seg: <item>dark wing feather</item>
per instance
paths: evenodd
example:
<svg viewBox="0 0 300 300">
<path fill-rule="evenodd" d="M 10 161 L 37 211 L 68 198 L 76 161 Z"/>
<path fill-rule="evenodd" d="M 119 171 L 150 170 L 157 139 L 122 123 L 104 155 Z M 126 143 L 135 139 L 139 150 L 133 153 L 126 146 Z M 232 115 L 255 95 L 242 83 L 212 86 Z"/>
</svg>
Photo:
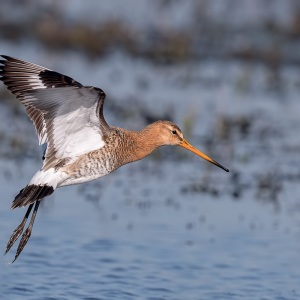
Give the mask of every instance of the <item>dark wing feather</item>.
<svg viewBox="0 0 300 300">
<path fill-rule="evenodd" d="M 44 168 L 48 169 L 74 159 L 80 155 L 104 146 L 104 135 L 103 131 L 109 128 L 103 116 L 103 106 L 105 97 L 105 93 L 99 88 L 84 86 L 70 77 L 31 63 L 7 56 L 2 56 L 3 60 L 0 60 L 0 78 L 11 92 L 14 94 L 25 107 L 28 114 L 35 126 L 39 139 L 40 144 L 47 143 L 47 150 L 45 154 Z"/>
<path fill-rule="evenodd" d="M 81 84 L 70 77 L 51 70 L 35 64 L 31 63 L 5 55 L 1 55 L 2 59 L 0 62 L 0 79 L 22 104 L 24 97 L 24 93 L 39 89 L 74 86 L 75 87 L 82 87 Z M 43 114 L 40 110 L 33 106 L 25 105 L 25 108 L 27 113 L 34 124 L 36 129 L 40 144 L 47 142 L 47 134 L 45 128 L 45 122 Z"/>
</svg>

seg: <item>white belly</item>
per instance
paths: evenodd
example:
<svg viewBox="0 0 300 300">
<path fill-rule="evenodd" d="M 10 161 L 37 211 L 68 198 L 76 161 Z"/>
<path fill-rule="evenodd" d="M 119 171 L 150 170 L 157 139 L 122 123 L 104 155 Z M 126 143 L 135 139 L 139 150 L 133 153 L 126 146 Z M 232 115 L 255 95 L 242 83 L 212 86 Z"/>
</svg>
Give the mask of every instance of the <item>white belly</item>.
<svg viewBox="0 0 300 300">
<path fill-rule="evenodd" d="M 59 185 L 59 187 L 63 186 L 79 184 L 91 181 L 97 179 L 106 175 L 107 174 L 101 174 L 103 175 L 98 174 L 100 175 L 91 175 L 82 177 L 74 178 L 71 177 L 66 179 L 66 180 Z"/>
<path fill-rule="evenodd" d="M 63 186 L 83 183 L 91 181 L 104 176 L 116 169 L 109 164 L 105 162 L 97 160 L 81 160 L 69 165 L 65 166 L 62 171 L 66 173 L 66 178 L 61 182 L 60 182 L 58 186 Z"/>
</svg>

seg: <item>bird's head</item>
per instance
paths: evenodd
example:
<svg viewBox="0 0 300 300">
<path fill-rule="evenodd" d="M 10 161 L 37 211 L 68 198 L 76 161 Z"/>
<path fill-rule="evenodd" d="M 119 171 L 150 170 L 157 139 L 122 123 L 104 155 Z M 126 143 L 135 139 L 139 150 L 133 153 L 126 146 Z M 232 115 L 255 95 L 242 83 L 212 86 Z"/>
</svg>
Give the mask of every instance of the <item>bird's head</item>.
<svg viewBox="0 0 300 300">
<path fill-rule="evenodd" d="M 219 167 L 227 172 L 229 172 L 229 170 L 221 165 L 217 162 L 196 148 L 191 145 L 184 137 L 181 130 L 180 130 L 178 126 L 173 123 L 169 121 L 158 121 L 152 124 L 158 132 L 157 132 L 156 136 L 159 137 L 159 141 L 161 145 L 177 145 L 182 147 L 192 152 L 213 164 Z"/>
</svg>

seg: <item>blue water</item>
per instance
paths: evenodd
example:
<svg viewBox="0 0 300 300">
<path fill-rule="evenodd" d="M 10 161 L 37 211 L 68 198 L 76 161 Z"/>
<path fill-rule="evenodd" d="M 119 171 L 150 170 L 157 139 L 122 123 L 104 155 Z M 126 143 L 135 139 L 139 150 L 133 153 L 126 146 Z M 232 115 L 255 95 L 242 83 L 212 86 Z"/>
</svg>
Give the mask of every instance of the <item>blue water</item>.
<svg viewBox="0 0 300 300">
<path fill-rule="evenodd" d="M 72 76 L 84 84 L 99 86 L 108 94 L 105 112 L 108 122 L 134 130 L 145 126 L 144 113 L 156 120 L 168 114 L 181 127 L 191 143 L 208 153 L 231 170 L 229 174 L 188 153 L 174 149 L 162 149 L 143 161 L 125 166 L 108 176 L 90 184 L 59 189 L 42 203 L 35 222 L 31 238 L 17 261 L 11 265 L 17 245 L 5 256 L 0 256 L 0 299 L 149 299 L 207 300 L 214 299 L 262 299 L 267 300 L 300 299 L 300 273 L 299 138 L 300 121 L 299 117 L 300 71 L 291 65 L 279 67 L 282 86 L 277 92 L 270 88 L 270 71 L 266 65 L 225 61 L 203 61 L 162 66 L 118 53 L 91 62 L 77 51 L 57 53 L 29 41 L 20 47 L 10 43 L 1 43 L 2 53 L 29 60 Z M 25 214 L 25 209 L 10 210 L 11 201 L 21 188 L 25 186 L 41 164 L 34 130 L 17 105 L 0 89 L 1 100 L 0 107 L 0 252 L 4 253 L 8 239 Z M 249 133 L 243 133 L 240 121 L 249 121 Z M 127 8 L 131 19 L 133 9 Z"/>
<path fill-rule="evenodd" d="M 89 192 L 102 193 L 101 200 L 87 201 L 86 193 L 76 187 L 65 188 L 57 191 L 40 210 L 34 227 L 32 236 L 18 260 L 12 264 L 14 246 L 11 253 L 1 258 L 1 281 L 0 288 L 3 299 L 300 299 L 300 262 L 299 257 L 300 239 L 300 228 L 297 215 L 289 214 L 284 208 L 279 213 L 269 204 L 265 204 L 255 201 L 233 201 L 227 196 L 217 199 L 201 194 L 183 194 L 170 188 L 170 182 L 181 179 L 180 175 L 176 173 L 166 176 L 165 184 L 161 179 L 150 178 L 146 181 L 136 174 L 140 166 L 136 163 L 102 179 L 103 187 L 99 186 L 100 181 L 89 185 Z M 4 173 L 1 178 L 2 186 L 8 185 L 4 192 L 0 211 L 1 243 L 2 252 L 13 229 L 18 225 L 25 211 L 21 209 L 13 211 L 9 210 L 10 200 L 15 193 L 16 187 L 7 184 L 13 180 L 17 186 L 24 181 L 23 172 L 31 172 L 38 164 L 29 159 L 22 168 L 21 174 L 12 169 L 13 163 L 2 163 L 2 169 L 11 169 L 10 179 Z M 168 161 L 163 168 L 152 162 L 146 161 L 144 166 L 153 171 L 157 167 L 162 175 L 174 166 Z M 180 166 L 187 170 L 194 165 L 186 162 Z M 145 192 L 147 187 L 154 190 Z"/>
</svg>

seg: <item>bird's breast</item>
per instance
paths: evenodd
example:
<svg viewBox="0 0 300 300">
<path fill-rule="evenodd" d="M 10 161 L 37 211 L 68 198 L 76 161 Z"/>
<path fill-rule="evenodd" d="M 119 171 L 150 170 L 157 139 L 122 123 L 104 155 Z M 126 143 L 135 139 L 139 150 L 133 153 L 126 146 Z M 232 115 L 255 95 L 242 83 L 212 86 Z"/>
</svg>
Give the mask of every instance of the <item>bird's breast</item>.
<svg viewBox="0 0 300 300">
<path fill-rule="evenodd" d="M 119 135 L 112 135 L 106 139 L 106 144 L 101 148 L 97 150 L 94 150 L 77 158 L 74 162 L 70 164 L 65 166 L 63 171 L 68 174 L 68 179 L 61 185 L 68 185 L 81 183 L 93 180 L 106 175 L 110 173 L 123 165 L 136 160 L 135 149 L 135 144 L 133 140 L 125 136 Z"/>
<path fill-rule="evenodd" d="M 116 163 L 111 154 L 103 152 L 104 151 L 96 150 L 84 155 L 80 157 L 70 165 L 65 166 L 63 171 L 68 174 L 68 177 L 62 185 L 67 185 L 83 183 L 89 181 L 105 176 L 111 172 L 116 169 Z"/>
</svg>

